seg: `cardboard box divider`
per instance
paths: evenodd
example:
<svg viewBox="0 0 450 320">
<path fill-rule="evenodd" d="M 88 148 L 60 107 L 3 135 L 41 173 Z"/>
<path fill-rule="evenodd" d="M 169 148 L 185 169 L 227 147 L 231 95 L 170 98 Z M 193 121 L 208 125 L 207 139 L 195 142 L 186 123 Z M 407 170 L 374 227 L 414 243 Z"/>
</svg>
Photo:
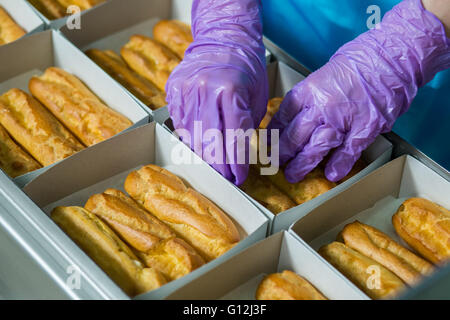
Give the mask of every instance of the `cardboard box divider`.
<svg viewBox="0 0 450 320">
<path fill-rule="evenodd" d="M 229 300 L 254 300 L 256 291 L 264 276 L 273 273 L 289 270 L 295 272 L 310 282 L 328 299 L 337 300 L 351 299 L 356 300 L 366 300 L 368 297 L 336 271 L 321 261 L 320 257 L 301 240 L 284 231 L 271 236 L 255 244 L 171 294 L 167 299 L 180 300 L 184 299 L 195 300 L 220 299 Z"/>
<path fill-rule="evenodd" d="M 450 183 L 436 173 L 414 158 L 409 156 L 403 156 L 392 161 L 363 178 L 342 192 L 316 208 L 290 226 L 289 232 L 298 238 L 303 240 L 315 250 L 336 240 L 338 234 L 346 224 L 351 223 L 357 220 L 380 230 L 407 248 L 413 251 L 396 233 L 391 220 L 393 215 L 404 200 L 413 197 L 424 197 L 446 208 L 450 208 Z"/>
<path fill-rule="evenodd" d="M 83 52 L 93 48 L 104 50 L 111 49 L 120 55 L 120 49 L 128 42 L 130 37 L 135 34 L 141 34 L 149 37 L 153 37 L 153 28 L 156 23 L 162 19 L 177 19 L 189 24 L 191 23 L 191 16 L 192 0 L 129 0 L 125 1 L 119 0 L 110 0 L 102 6 L 92 11 L 85 14 L 82 19 L 82 26 L 81 30 L 69 30 L 68 26 L 63 26 L 60 30 L 63 35 Z M 155 121 L 162 123 L 170 117 L 166 106 L 153 111 L 148 108 L 141 102 L 137 98 L 133 96 L 140 103 L 153 115 Z M 266 51 L 266 61 L 270 61 L 270 52 Z M 124 12 L 128 13 L 124 17 Z"/>
<path fill-rule="evenodd" d="M 322 203 L 335 196 L 360 179 L 374 170 L 386 163 L 391 159 L 392 151 L 392 144 L 380 135 L 373 144 L 368 149 L 363 152 L 362 157 L 368 164 L 366 168 L 350 179 L 322 195 L 303 204 L 290 209 L 279 214 L 275 215 L 251 197 L 244 193 L 271 221 L 270 234 L 276 233 L 282 230 L 287 230 L 291 224 L 303 216 Z M 269 80 L 270 98 L 277 97 L 284 97 L 298 82 L 302 81 L 305 77 L 282 62 L 274 62 L 269 64 L 267 69 Z"/>
<path fill-rule="evenodd" d="M 101 192 L 110 187 L 122 188 L 127 173 L 138 167 L 152 163 L 165 167 L 185 180 L 195 189 L 203 194 L 220 207 L 239 225 L 242 241 L 222 256 L 214 260 L 184 277 L 168 284 L 163 287 L 140 296 L 139 299 L 152 299 L 163 298 L 171 292 L 216 266 L 253 243 L 264 238 L 267 232 L 268 224 L 267 218 L 227 181 L 209 166 L 203 162 L 187 147 L 179 141 L 165 129 L 153 122 L 136 129 L 128 131 L 83 151 L 54 166 L 24 187 L 24 191 L 47 215 L 55 207 L 59 205 L 74 205 L 83 206 L 91 195 Z M 101 272 L 98 267 L 87 269 L 81 267 L 90 261 L 87 257 L 78 261 L 80 269 L 92 271 L 95 275 L 94 279 Z M 40 214 L 50 224 L 54 224 L 42 211 L 36 208 L 36 212 L 30 214 Z M 197 162 L 192 164 L 180 161 L 180 154 L 184 155 L 184 159 L 191 158 Z M 103 277 L 101 281 L 108 287 L 115 286 L 112 281 Z M 79 250 L 73 242 L 68 251 Z M 61 230 L 54 237 L 66 237 Z"/>
<path fill-rule="evenodd" d="M 41 31 L 45 30 L 45 24 L 37 14 L 29 6 L 26 0 L 0 0 L 0 7 L 3 7 L 14 20 L 20 26 L 26 31 L 28 35 Z"/>
<path fill-rule="evenodd" d="M 63 69 L 73 74 L 83 81 L 94 93 L 110 107 L 124 115 L 133 122 L 132 128 L 148 123 L 151 117 L 121 86 L 105 74 L 94 62 L 89 59 L 56 31 L 47 30 L 18 40 L 0 50 L 0 60 L 5 62 L 0 65 L 0 95 L 12 88 L 19 88 L 29 93 L 28 83 L 33 75 L 41 75 L 48 67 L 55 66 Z M 14 179 L 14 180 L 21 187 L 52 166 L 48 166 Z"/>
</svg>

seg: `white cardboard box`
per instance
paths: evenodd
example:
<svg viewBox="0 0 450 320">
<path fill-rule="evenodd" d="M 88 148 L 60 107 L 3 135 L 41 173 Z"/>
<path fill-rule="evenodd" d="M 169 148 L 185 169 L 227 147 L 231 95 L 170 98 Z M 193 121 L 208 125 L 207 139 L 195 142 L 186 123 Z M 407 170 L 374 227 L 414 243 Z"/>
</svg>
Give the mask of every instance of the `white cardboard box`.
<svg viewBox="0 0 450 320">
<path fill-rule="evenodd" d="M 216 266 L 250 245 L 265 237 L 268 226 L 268 219 L 228 182 L 215 171 L 191 152 L 188 148 L 162 127 L 153 122 L 139 128 L 128 131 L 83 151 L 54 166 L 27 185 L 23 190 L 42 211 L 36 207 L 36 211 L 29 214 L 40 215 L 51 225 L 55 224 L 46 216 L 55 207 L 61 205 L 83 206 L 91 195 L 102 192 L 106 189 L 112 187 L 123 189 L 123 184 L 129 172 L 144 165 L 153 163 L 168 169 L 185 180 L 195 189 L 206 196 L 221 208 L 235 221 L 243 239 L 232 249 L 223 255 L 184 277 L 168 284 L 159 289 L 140 296 L 139 299 L 155 299 L 162 298 Z M 58 229 L 51 234 L 54 238 L 49 241 L 64 242 L 65 248 L 69 254 L 76 252 L 79 258 L 75 263 L 82 270 L 87 270 L 93 281 L 100 281 L 102 286 L 117 291 L 117 286 L 84 254 L 79 255 L 80 250 L 73 242 L 69 241 L 62 231 Z M 190 164 L 179 164 L 179 155 L 178 151 L 196 159 L 198 163 Z"/>
<path fill-rule="evenodd" d="M 338 234 L 345 225 L 356 220 L 374 227 L 385 233 L 401 244 L 413 251 L 396 233 L 392 223 L 392 216 L 404 200 L 413 197 L 423 197 L 435 202 L 443 207 L 450 208 L 450 183 L 436 173 L 414 158 L 409 156 L 403 156 L 390 162 L 354 184 L 346 190 L 314 209 L 292 225 L 289 232 L 302 239 L 316 251 L 322 246 L 335 241 Z"/>
<path fill-rule="evenodd" d="M 27 0 L 26 3 L 30 9 L 32 9 L 35 13 L 35 14 L 39 16 L 42 21 L 44 22 L 46 29 L 58 29 L 62 27 L 64 25 L 66 25 L 66 23 L 69 18 L 68 16 L 59 19 L 51 20 L 50 20 L 45 16 L 30 3 Z M 88 10 L 81 11 L 80 14 L 81 20 L 87 12 L 93 11 L 99 8 L 105 4 L 106 3 L 102 3 Z M 110 1 L 112 0 L 108 0 L 106 1 Z M 17 0 L 12 0 L 15 1 Z"/>
<path fill-rule="evenodd" d="M 191 23 L 191 16 L 192 0 L 129 0 L 125 1 L 121 0 L 111 0 L 94 11 L 86 13 L 82 18 L 82 26 L 80 30 L 69 30 L 66 25 L 60 29 L 61 33 L 65 36 L 83 52 L 89 49 L 94 48 L 102 50 L 111 49 L 120 55 L 120 49 L 128 42 L 130 37 L 135 34 L 141 34 L 149 37 L 153 37 L 153 28 L 156 23 L 162 19 L 177 19 L 189 24 Z M 166 107 L 152 111 L 136 98 L 151 114 L 157 122 L 162 123 L 170 116 Z M 270 61 L 271 54 L 266 50 L 266 60 Z"/>
<path fill-rule="evenodd" d="M 49 30 L 26 37 L 0 49 L 0 61 L 5 61 L 0 66 L 0 95 L 12 88 L 18 88 L 28 92 L 28 82 L 32 76 L 42 74 L 47 67 L 55 66 L 63 69 L 73 74 L 83 81 L 92 91 L 110 107 L 124 115 L 134 123 L 133 128 L 149 122 L 150 118 L 149 114 L 116 82 L 105 74 L 99 67 L 57 32 Z M 18 185 L 22 186 L 50 167 L 46 167 L 14 179 Z"/>
<path fill-rule="evenodd" d="M 290 270 L 302 276 L 312 284 L 326 297 L 333 300 L 359 300 L 368 298 L 360 290 L 350 283 L 340 274 L 321 260 L 319 255 L 301 240 L 284 231 L 265 239 L 250 247 L 171 294 L 167 299 L 182 300 L 204 300 L 213 299 L 236 300 L 254 300 L 257 288 L 265 275 Z"/>
<path fill-rule="evenodd" d="M 362 157 L 368 164 L 366 168 L 350 179 L 322 195 L 303 204 L 290 209 L 279 214 L 275 215 L 255 200 L 248 196 L 251 200 L 271 221 L 270 234 L 276 233 L 282 230 L 287 230 L 291 224 L 318 206 L 322 203 L 335 196 L 366 175 L 378 168 L 390 160 L 392 153 L 392 144 L 380 135 L 375 142 L 365 151 L 363 152 Z M 303 76 L 282 62 L 273 62 L 268 66 L 268 70 L 270 90 L 270 97 L 283 97 L 299 82 L 303 80 Z"/>
<path fill-rule="evenodd" d="M 4 8 L 8 13 L 15 21 L 18 24 L 29 34 L 35 33 L 44 30 L 45 26 L 44 22 L 40 18 L 35 12 L 35 11 L 30 8 L 28 4 L 25 0 L 0 0 L 0 6 Z"/>
</svg>

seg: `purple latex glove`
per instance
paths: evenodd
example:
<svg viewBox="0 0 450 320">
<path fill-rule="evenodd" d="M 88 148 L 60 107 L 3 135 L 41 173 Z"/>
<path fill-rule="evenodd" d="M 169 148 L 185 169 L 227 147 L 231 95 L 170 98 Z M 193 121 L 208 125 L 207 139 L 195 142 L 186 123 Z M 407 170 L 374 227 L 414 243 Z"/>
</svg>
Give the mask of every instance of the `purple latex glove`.
<svg viewBox="0 0 450 320">
<path fill-rule="evenodd" d="M 185 129 L 191 133 L 191 141 L 182 140 L 198 153 L 203 153 L 203 158 L 225 177 L 237 185 L 243 183 L 248 173 L 248 165 L 238 164 L 237 155 L 242 154 L 248 149 L 248 142 L 244 145 L 236 143 L 236 139 L 226 137 L 226 129 L 252 129 L 257 128 L 265 113 L 268 97 L 268 84 L 265 63 L 265 50 L 262 39 L 261 0 L 194 0 L 192 11 L 192 28 L 194 41 L 185 53 L 184 59 L 171 75 L 166 86 L 169 113 L 176 129 Z M 202 133 L 210 129 L 219 129 L 223 134 L 221 161 L 217 161 L 217 154 L 212 155 L 205 151 L 214 140 L 200 141 L 200 135 L 194 135 L 194 121 L 201 121 Z"/>
<path fill-rule="evenodd" d="M 380 133 L 389 132 L 400 115 L 407 111 L 419 88 L 427 83 L 440 71 L 450 67 L 450 40 L 446 37 L 443 25 L 434 15 L 424 9 L 420 0 L 405 0 L 388 12 L 378 26 L 341 47 L 326 65 L 295 86 L 287 95 L 270 125 L 268 129 L 280 129 L 280 164 L 288 163 L 285 172 L 288 181 L 297 182 L 318 165 L 328 153 L 332 151 L 325 169 L 326 177 L 332 181 L 338 181 L 348 174 L 355 162 Z"/>
</svg>

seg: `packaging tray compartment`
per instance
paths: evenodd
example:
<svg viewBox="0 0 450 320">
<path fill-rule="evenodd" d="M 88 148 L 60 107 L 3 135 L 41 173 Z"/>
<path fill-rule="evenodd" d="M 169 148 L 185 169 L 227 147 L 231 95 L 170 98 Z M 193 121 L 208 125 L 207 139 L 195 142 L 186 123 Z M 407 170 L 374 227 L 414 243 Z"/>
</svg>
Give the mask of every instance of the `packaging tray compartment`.
<svg viewBox="0 0 450 320">
<path fill-rule="evenodd" d="M 35 204 L 35 208 L 30 214 L 41 219 L 51 231 L 46 231 L 52 243 L 61 243 L 66 253 L 78 257 L 74 264 L 89 275 L 90 280 L 101 282 L 102 287 L 117 293 L 118 287 L 60 230 L 47 215 L 58 205 L 83 206 L 90 196 L 113 187 L 123 190 L 123 183 L 129 172 L 141 166 L 152 163 L 168 169 L 185 180 L 195 189 L 207 197 L 226 212 L 236 223 L 243 239 L 233 248 L 220 257 L 212 261 L 191 273 L 158 289 L 139 296 L 138 299 L 162 299 L 171 292 L 219 264 L 253 243 L 265 237 L 268 226 L 268 219 L 227 181 L 192 153 L 187 147 L 172 136 L 167 130 L 153 122 L 136 129 L 126 132 L 94 146 L 54 166 L 27 185 L 23 190 Z M 195 163 L 181 162 L 187 157 L 191 157 Z M 185 156 L 180 158 L 180 153 Z"/>
<path fill-rule="evenodd" d="M 396 233 L 392 224 L 392 216 L 404 200 L 413 197 L 422 197 L 432 201 L 446 208 L 450 208 L 450 183 L 420 162 L 412 157 L 408 156 L 403 156 L 390 162 L 359 181 L 335 197 L 324 203 L 293 224 L 289 232 L 300 238 L 310 245 L 313 249 L 318 250 L 321 246 L 335 241 L 338 234 L 345 225 L 356 220 L 381 230 L 399 243 L 410 249 L 406 244 Z"/>
<path fill-rule="evenodd" d="M 3 62 L 0 66 L 0 95 L 12 88 L 17 88 L 29 92 L 28 83 L 32 76 L 41 74 L 49 67 L 55 66 L 63 69 L 76 76 L 81 80 L 108 106 L 130 119 L 134 124 L 131 128 L 136 127 L 149 122 L 151 117 L 126 91 L 108 76 L 94 63 L 57 32 L 48 30 L 21 39 L 5 47 L 0 50 L 0 58 Z M 50 166 L 36 170 L 15 179 L 17 185 L 22 186 L 49 168 Z"/>
<path fill-rule="evenodd" d="M 318 255 L 301 240 L 297 239 L 285 231 L 276 234 L 259 242 L 173 293 L 167 299 L 188 299 L 201 300 L 214 299 L 237 300 L 254 300 L 256 291 L 264 276 L 273 273 L 289 270 L 294 272 L 306 279 L 312 284 L 326 297 L 333 300 L 364 300 L 369 299 L 361 291 L 322 261 Z"/>
</svg>

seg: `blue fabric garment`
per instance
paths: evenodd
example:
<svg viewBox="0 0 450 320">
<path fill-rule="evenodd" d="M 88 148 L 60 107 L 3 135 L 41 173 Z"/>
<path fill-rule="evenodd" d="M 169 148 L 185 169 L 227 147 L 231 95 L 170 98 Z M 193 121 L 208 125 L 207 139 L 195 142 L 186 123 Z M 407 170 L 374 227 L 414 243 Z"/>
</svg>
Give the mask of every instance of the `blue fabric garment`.
<svg viewBox="0 0 450 320">
<path fill-rule="evenodd" d="M 401 1 L 398 0 L 263 0 L 264 32 L 266 36 L 311 70 L 316 70 L 326 63 L 336 50 L 342 45 L 368 30 L 367 22 L 374 12 L 367 13 L 368 6 L 377 5 L 381 11 L 381 17 L 396 4 Z M 402 137 L 431 158 L 446 168 L 450 170 L 450 69 L 440 73 L 428 84 L 420 89 L 408 112 L 398 119 L 393 130 Z"/>
</svg>

